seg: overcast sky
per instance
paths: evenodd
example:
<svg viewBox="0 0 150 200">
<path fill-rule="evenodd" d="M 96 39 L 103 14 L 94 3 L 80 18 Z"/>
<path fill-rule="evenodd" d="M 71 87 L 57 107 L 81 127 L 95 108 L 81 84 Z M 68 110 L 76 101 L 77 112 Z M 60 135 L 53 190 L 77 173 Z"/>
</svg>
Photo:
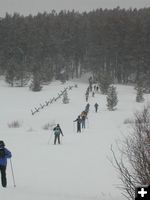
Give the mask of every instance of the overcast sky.
<svg viewBox="0 0 150 200">
<path fill-rule="evenodd" d="M 39 12 L 43 12 L 45 11 L 49 12 L 53 9 L 57 11 L 64 10 L 70 10 L 74 9 L 80 11 L 87 11 L 98 8 L 113 8 L 119 6 L 122 8 L 130 8 L 128 7 L 137 8 L 150 7 L 150 0 L 0 0 L 0 17 L 6 16 L 5 15 L 6 11 L 7 12 L 11 14 L 15 12 L 25 15 L 27 15 L 31 14 L 35 15 Z"/>
</svg>

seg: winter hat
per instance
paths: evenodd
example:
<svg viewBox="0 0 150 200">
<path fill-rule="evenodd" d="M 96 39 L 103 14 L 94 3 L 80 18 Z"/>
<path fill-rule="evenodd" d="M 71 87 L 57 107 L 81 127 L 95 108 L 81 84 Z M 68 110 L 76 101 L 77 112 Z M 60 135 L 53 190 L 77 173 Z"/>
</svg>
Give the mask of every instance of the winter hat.
<svg viewBox="0 0 150 200">
<path fill-rule="evenodd" d="M 4 141 L 0 141 L 0 148 L 4 148 L 5 146 L 5 145 Z"/>
</svg>

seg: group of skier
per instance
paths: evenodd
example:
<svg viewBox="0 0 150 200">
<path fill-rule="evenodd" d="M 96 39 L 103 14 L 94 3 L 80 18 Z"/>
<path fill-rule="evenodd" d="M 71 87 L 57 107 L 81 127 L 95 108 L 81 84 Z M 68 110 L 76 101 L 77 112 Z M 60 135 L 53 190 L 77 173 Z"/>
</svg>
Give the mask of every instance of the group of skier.
<svg viewBox="0 0 150 200">
<path fill-rule="evenodd" d="M 5 187 L 7 186 L 6 171 L 7 163 L 7 159 L 12 157 L 12 155 L 10 151 L 5 147 L 5 143 L 2 141 L 0 141 L 0 164 L 1 182 L 3 187 Z M 76 120 L 72 121 L 77 123 L 77 132 L 81 132 L 81 128 L 84 129 L 86 128 L 86 120 L 88 120 L 88 116 L 90 105 L 88 102 L 85 107 L 84 111 L 82 111 L 80 115 L 79 114 Z M 61 143 L 60 138 L 61 134 L 63 137 L 64 135 L 59 124 L 57 124 L 56 127 L 53 128 L 54 134 L 54 145 L 56 145 L 56 143 L 60 144 Z M 88 101 L 89 94 L 90 90 L 92 93 L 92 82 L 90 78 L 89 85 L 89 86 L 86 91 L 86 101 Z M 96 91 L 98 91 L 98 86 L 95 85 L 94 87 L 94 91 L 93 91 L 92 95 L 94 98 L 95 92 Z M 98 110 L 98 103 L 95 103 L 94 108 L 95 106 L 95 112 L 99 111 Z"/>
<path fill-rule="evenodd" d="M 86 88 L 85 98 L 87 103 L 89 98 L 89 93 L 92 92 L 92 97 L 94 97 L 96 92 L 100 91 L 99 90 L 99 86 L 97 84 L 93 85 L 92 82 L 89 82 L 89 85 L 87 89 Z"/>
<path fill-rule="evenodd" d="M 85 123 L 86 119 L 89 119 L 87 117 L 89 110 L 90 105 L 88 104 L 87 103 L 85 110 L 80 113 L 82 114 L 78 115 L 77 119 L 72 122 L 77 122 L 77 132 L 81 132 L 81 128 L 85 129 L 86 128 L 86 124 Z"/>
<path fill-rule="evenodd" d="M 12 157 L 12 155 L 10 151 L 6 148 L 5 147 L 5 143 L 2 141 L 0 141 L 0 167 L 1 179 L 1 183 L 3 187 L 5 187 L 7 186 L 6 171 L 7 163 L 7 159 Z M 87 116 L 89 111 L 90 105 L 89 103 L 88 103 L 85 108 L 85 110 L 81 112 L 81 113 L 77 118 L 77 119 L 72 122 L 77 122 L 77 132 L 81 132 L 81 128 L 84 129 L 86 128 L 86 120 L 88 120 Z M 57 141 L 59 145 L 61 143 L 60 138 L 61 134 L 63 137 L 64 135 L 59 124 L 57 124 L 56 127 L 53 128 L 54 134 L 54 145 L 56 145 Z M 95 111 L 96 113 L 98 109 L 98 105 L 96 102 L 95 104 Z"/>
<path fill-rule="evenodd" d="M 82 129 L 86 128 L 86 123 L 85 123 L 88 118 L 87 116 L 89 112 L 90 105 L 88 102 L 87 104 L 84 111 L 82 111 L 80 115 L 78 115 L 77 119 L 76 119 L 72 122 L 77 122 L 77 133 L 80 132 L 81 132 L 81 127 Z M 99 107 L 98 103 L 95 103 L 94 108 L 95 106 L 95 112 L 99 111 L 98 110 L 98 105 Z"/>
<path fill-rule="evenodd" d="M 85 96 L 86 102 L 87 102 L 89 97 L 90 87 L 88 87 L 86 91 Z"/>
<path fill-rule="evenodd" d="M 84 111 L 83 110 L 79 116 L 78 114 L 78 117 L 72 122 L 76 122 L 77 124 L 77 133 L 80 133 L 81 131 L 81 129 L 85 129 L 86 127 L 86 120 L 88 120 L 88 117 L 87 116 L 89 112 L 90 105 L 88 102 L 87 104 Z M 57 126 L 53 128 L 54 134 L 54 144 L 55 146 L 58 141 L 58 144 L 62 143 L 60 141 L 60 135 L 64 136 L 59 124 L 57 124 Z M 95 103 L 94 108 L 95 106 L 95 112 L 99 111 L 98 110 L 98 105 L 99 107 L 98 103 Z"/>
<path fill-rule="evenodd" d="M 5 187 L 7 186 L 6 171 L 7 163 L 7 159 L 12 157 L 12 155 L 10 151 L 6 148 L 5 147 L 5 143 L 2 141 L 0 141 L 0 167 L 1 179 L 1 183 L 3 187 Z M 76 120 L 72 121 L 75 122 L 77 122 L 77 132 L 81 132 L 81 128 L 84 129 L 86 128 L 86 120 L 88 120 L 87 116 L 89 112 L 90 105 L 88 102 L 87 104 L 84 111 L 83 110 L 79 116 L 78 116 Z M 57 124 L 56 127 L 53 128 L 54 134 L 54 145 L 56 145 L 57 141 L 59 145 L 61 143 L 60 138 L 61 134 L 63 137 L 64 135 L 59 124 Z M 99 111 L 98 110 L 98 105 L 96 102 L 94 106 L 95 108 L 95 112 Z"/>
<path fill-rule="evenodd" d="M 90 105 L 88 102 L 87 104 L 84 111 L 83 110 L 79 116 L 78 114 L 78 117 L 72 122 L 76 122 L 77 124 L 77 132 L 81 132 L 81 128 L 84 129 L 86 128 L 86 120 L 88 120 L 88 117 L 87 116 L 89 111 Z M 100 90 L 99 89 L 98 85 L 95 85 L 93 86 L 92 76 L 91 78 L 90 76 L 89 81 L 89 85 L 86 91 L 86 102 L 88 101 L 89 93 L 92 92 L 92 96 L 94 97 L 96 91 Z M 54 145 L 56 145 L 57 141 L 59 145 L 61 143 L 60 140 L 60 135 L 64 136 L 59 124 L 57 124 L 57 126 L 53 128 L 54 134 Z M 99 111 L 98 110 L 98 105 L 99 107 L 98 103 L 95 103 L 94 108 L 95 106 L 95 112 Z M 93 90 L 94 87 L 94 92 Z"/>
</svg>

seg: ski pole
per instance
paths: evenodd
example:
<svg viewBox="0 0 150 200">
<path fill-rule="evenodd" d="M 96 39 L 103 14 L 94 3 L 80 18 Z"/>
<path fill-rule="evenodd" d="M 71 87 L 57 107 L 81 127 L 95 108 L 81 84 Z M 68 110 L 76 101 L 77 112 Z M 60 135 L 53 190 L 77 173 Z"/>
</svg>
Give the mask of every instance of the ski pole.
<svg viewBox="0 0 150 200">
<path fill-rule="evenodd" d="M 14 175 L 13 167 L 12 162 L 10 157 L 10 162 L 12 174 L 14 187 L 16 187 Z"/>
<path fill-rule="evenodd" d="M 75 130 L 75 125 L 73 121 L 73 133 Z"/>
<path fill-rule="evenodd" d="M 63 136 L 61 136 L 60 140 L 60 144 L 62 144 L 62 140 Z"/>
<path fill-rule="evenodd" d="M 48 141 L 48 145 L 50 142 L 52 137 L 52 133 Z"/>
<path fill-rule="evenodd" d="M 89 129 L 89 121 L 87 117 L 87 126 Z"/>
</svg>

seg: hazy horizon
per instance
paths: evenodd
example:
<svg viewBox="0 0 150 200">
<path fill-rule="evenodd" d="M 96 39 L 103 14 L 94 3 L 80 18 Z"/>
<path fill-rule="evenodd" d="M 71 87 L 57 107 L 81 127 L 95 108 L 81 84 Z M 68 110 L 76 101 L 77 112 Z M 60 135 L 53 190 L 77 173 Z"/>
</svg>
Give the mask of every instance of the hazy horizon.
<svg viewBox="0 0 150 200">
<path fill-rule="evenodd" d="M 61 10 L 73 10 L 81 12 L 85 11 L 89 11 L 94 9 L 101 8 L 106 9 L 104 8 L 112 9 L 118 7 L 127 9 L 130 8 L 137 8 L 137 9 L 146 7 L 150 7 L 150 0 L 31 0 L 0 0 L 0 17 L 4 17 L 6 13 L 12 14 L 16 12 L 22 15 L 26 16 L 30 14 L 35 15 L 39 12 L 43 13 L 44 12 L 50 12 L 54 10 L 58 12 Z"/>
</svg>

